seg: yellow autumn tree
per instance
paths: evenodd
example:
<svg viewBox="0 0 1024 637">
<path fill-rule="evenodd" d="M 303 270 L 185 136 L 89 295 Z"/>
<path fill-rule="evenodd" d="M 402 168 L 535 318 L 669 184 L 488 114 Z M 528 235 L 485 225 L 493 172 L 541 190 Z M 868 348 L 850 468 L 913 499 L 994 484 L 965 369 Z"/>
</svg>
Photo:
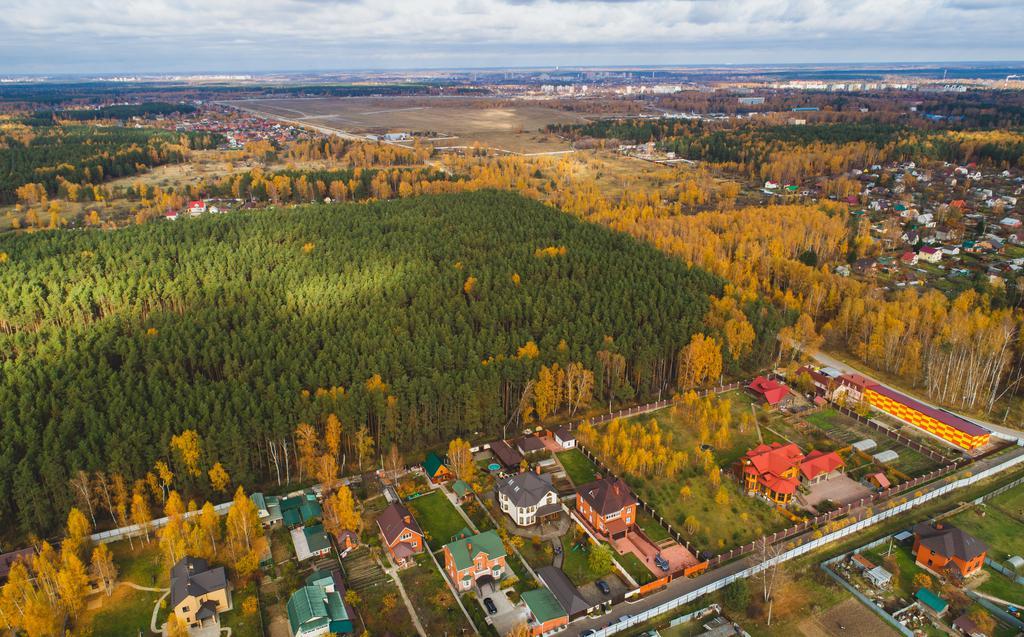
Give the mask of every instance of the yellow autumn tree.
<svg viewBox="0 0 1024 637">
<path fill-rule="evenodd" d="M 208 474 L 211 485 L 216 492 L 226 493 L 230 485 L 231 481 L 229 475 L 220 462 L 216 462 L 213 467 L 209 470 Z"/>
<path fill-rule="evenodd" d="M 189 429 L 184 431 L 180 434 L 173 436 L 171 440 L 171 449 L 175 451 L 185 470 L 190 476 L 197 477 L 201 475 L 199 464 L 201 452 L 201 441 L 198 433 L 194 430 Z"/>
</svg>

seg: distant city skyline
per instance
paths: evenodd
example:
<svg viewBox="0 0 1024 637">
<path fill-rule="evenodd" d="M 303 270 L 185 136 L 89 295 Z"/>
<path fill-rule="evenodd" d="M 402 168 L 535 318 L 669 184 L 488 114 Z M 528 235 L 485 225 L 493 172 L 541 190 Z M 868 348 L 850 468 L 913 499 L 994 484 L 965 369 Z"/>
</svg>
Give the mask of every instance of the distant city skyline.
<svg viewBox="0 0 1024 637">
<path fill-rule="evenodd" d="M 1019 26 L 1024 23 L 1024 3 L 1017 0 L 693 0 L 349 0 L 162 0 L 140 1 L 90 0 L 39 0 L 17 3 L 7 1 L 0 9 L 0 74 L 139 73 L 424 69 L 434 68 L 671 65 L 1013 61 L 1023 58 Z"/>
</svg>

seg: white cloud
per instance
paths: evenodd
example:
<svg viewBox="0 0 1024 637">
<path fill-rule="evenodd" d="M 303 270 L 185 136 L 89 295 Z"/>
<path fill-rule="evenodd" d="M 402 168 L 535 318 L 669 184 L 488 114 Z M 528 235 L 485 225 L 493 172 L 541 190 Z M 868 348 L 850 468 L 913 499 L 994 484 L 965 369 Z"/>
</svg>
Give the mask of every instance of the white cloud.
<svg viewBox="0 0 1024 637">
<path fill-rule="evenodd" d="M 279 69 L 576 64 L 675 64 L 679 63 L 997 59 L 1020 56 L 1016 31 L 1024 21 L 1024 2 L 1001 0 L 585 0 L 107 0 L 0 0 L 0 72 Z"/>
</svg>

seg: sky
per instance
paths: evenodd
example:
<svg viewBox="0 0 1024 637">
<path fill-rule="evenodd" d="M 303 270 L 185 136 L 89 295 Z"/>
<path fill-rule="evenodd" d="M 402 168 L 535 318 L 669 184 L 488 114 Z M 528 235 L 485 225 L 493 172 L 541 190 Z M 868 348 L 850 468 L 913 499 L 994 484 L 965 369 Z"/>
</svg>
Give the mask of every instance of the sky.
<svg viewBox="0 0 1024 637">
<path fill-rule="evenodd" d="M 787 63 L 839 63 L 1024 60 L 1024 0 L 227 0 L 0 0 L 0 74 L 239 72 L 378 69 Z"/>
</svg>

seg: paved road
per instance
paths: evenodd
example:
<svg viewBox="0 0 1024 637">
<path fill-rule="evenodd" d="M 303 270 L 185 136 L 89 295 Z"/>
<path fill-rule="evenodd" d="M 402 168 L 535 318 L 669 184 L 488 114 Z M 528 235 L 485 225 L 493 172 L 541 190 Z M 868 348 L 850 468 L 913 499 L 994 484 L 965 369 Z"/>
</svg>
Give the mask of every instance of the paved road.
<svg viewBox="0 0 1024 637">
<path fill-rule="evenodd" d="M 860 369 L 855 368 L 844 362 L 824 352 L 818 351 L 811 356 L 822 365 L 832 367 L 844 373 L 856 373 L 883 384 L 881 380 L 873 377 L 868 373 Z M 1003 434 L 1019 438 L 1023 433 L 1020 429 L 1016 429 L 974 417 L 957 414 L 966 419 Z M 934 404 L 918 395 L 914 394 L 903 388 L 896 388 L 923 403 L 937 409 L 945 409 L 940 406 Z"/>
</svg>

